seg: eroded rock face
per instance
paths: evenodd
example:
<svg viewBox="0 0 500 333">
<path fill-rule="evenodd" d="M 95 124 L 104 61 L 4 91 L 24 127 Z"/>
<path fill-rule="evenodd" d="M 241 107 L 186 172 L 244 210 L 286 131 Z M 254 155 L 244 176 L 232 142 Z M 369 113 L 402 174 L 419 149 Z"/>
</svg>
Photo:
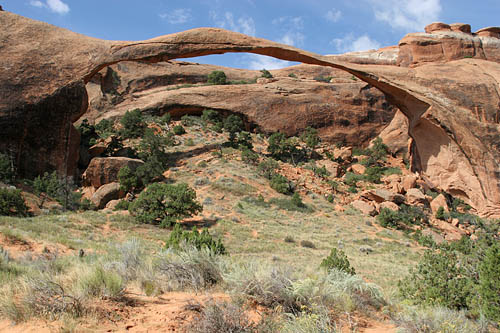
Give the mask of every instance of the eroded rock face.
<svg viewBox="0 0 500 333">
<path fill-rule="evenodd" d="M 258 71 L 234 69 L 217 66 L 196 64 L 184 62 L 173 62 L 153 64 L 123 62 L 109 67 L 98 74 L 92 81 L 87 84 L 90 103 L 89 111 L 83 116 L 93 122 L 106 118 L 119 118 L 128 110 L 139 109 L 146 113 L 161 114 L 168 112 L 174 116 L 192 113 L 200 113 L 204 109 L 214 109 L 227 113 L 238 113 L 248 122 L 262 132 L 270 133 L 280 131 L 290 136 L 300 134 L 308 125 L 317 128 L 323 141 L 335 143 L 340 142 L 353 146 L 366 145 L 370 139 L 378 135 L 394 116 L 395 108 L 389 104 L 384 95 L 377 89 L 359 80 L 353 80 L 351 75 L 346 72 L 322 66 L 304 65 L 293 66 L 285 69 L 272 71 L 273 79 L 258 78 L 255 84 L 234 84 L 210 86 L 190 86 L 195 84 L 206 83 L 207 75 L 216 70 L 225 72 L 228 81 L 243 81 L 250 82 L 262 74 Z M 331 83 L 319 82 L 313 78 L 334 77 Z M 289 77 L 292 73 L 296 78 Z"/>
<path fill-rule="evenodd" d="M 145 163 L 141 160 L 124 157 L 97 157 L 92 159 L 86 170 L 82 176 L 84 186 L 91 186 L 97 189 L 106 184 L 118 181 L 118 175 L 119 171 L 122 167 L 126 166 L 133 170 Z"/>
<path fill-rule="evenodd" d="M 72 123 L 85 112 L 87 98 L 84 86 L 97 73 L 109 65 L 128 60 L 152 62 L 229 52 L 248 52 L 272 56 L 280 59 L 336 68 L 346 71 L 382 91 L 393 105 L 397 106 L 408 119 L 409 136 L 414 140 L 410 150 L 413 169 L 421 172 L 436 186 L 464 199 L 485 215 L 500 215 L 500 148 L 499 122 L 500 114 L 500 96 L 498 90 L 500 79 L 500 68 L 498 52 L 500 43 L 495 28 L 489 28 L 475 35 L 454 31 L 436 31 L 429 34 L 409 35 L 400 43 L 398 57 L 399 65 L 408 64 L 414 68 L 390 65 L 359 64 L 359 56 L 353 54 L 343 58 L 318 55 L 288 46 L 215 28 L 200 28 L 138 42 L 118 42 L 98 40 L 2 11 L 0 15 L 0 60 L 0 124 L 5 130 L 0 133 L 0 150 L 12 152 L 22 175 L 35 173 L 33 169 L 48 169 L 52 167 L 66 174 L 77 161 L 70 135 Z M 37 128 L 41 126 L 51 131 L 45 132 Z M 27 143 L 37 144 L 30 150 Z M 33 122 L 44 120 L 43 124 Z"/>
</svg>

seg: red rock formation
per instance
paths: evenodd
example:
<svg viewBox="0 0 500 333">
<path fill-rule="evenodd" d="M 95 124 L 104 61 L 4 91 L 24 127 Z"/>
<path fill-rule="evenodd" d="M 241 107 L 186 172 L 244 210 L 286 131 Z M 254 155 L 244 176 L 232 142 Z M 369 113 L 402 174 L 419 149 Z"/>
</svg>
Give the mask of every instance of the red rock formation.
<svg viewBox="0 0 500 333">
<path fill-rule="evenodd" d="M 153 62 L 228 52 L 248 52 L 271 56 L 281 59 L 337 68 L 348 72 L 382 91 L 391 103 L 397 106 L 409 119 L 409 133 L 413 141 L 411 149 L 413 168 L 423 172 L 432 183 L 465 199 L 484 214 L 500 215 L 500 135 L 498 126 L 500 98 L 498 88 L 500 80 L 499 48 L 500 40 L 495 37 L 496 29 L 490 28 L 475 35 L 452 31 L 436 31 L 430 34 L 408 35 L 400 44 L 398 64 L 411 65 L 415 68 L 387 65 L 358 65 L 354 55 L 341 61 L 333 57 L 321 56 L 288 46 L 219 29 L 201 28 L 137 42 L 118 42 L 97 40 L 3 11 L 0 15 L 0 59 L 9 65 L 0 66 L 0 126 L 5 130 L 0 133 L 0 149 L 14 151 L 21 174 L 32 174 L 53 167 L 65 172 L 76 165 L 76 155 L 72 151 L 71 123 L 85 112 L 87 100 L 84 84 L 105 67 L 126 60 Z M 440 48 L 433 46 L 442 43 Z M 431 60 L 440 63 L 427 63 Z"/>
<path fill-rule="evenodd" d="M 278 131 L 291 135 L 300 134 L 308 125 L 317 128 L 323 140 L 329 142 L 343 142 L 349 145 L 363 145 L 376 136 L 393 118 L 395 111 L 380 91 L 360 80 L 353 80 L 351 75 L 346 72 L 322 66 L 306 65 L 299 65 L 280 70 L 272 71 L 274 78 L 261 83 L 217 86 L 198 86 L 176 89 L 177 84 L 190 84 L 205 83 L 209 73 L 215 70 L 223 70 L 230 81 L 254 80 L 262 74 L 258 71 L 235 69 L 217 66 L 177 62 L 150 64 L 123 62 L 109 67 L 96 75 L 95 79 L 87 84 L 90 103 L 89 111 L 83 116 L 93 122 L 100 119 L 121 117 L 128 110 L 139 109 L 149 113 L 161 114 L 167 112 L 175 116 L 181 116 L 187 113 L 199 113 L 206 108 L 241 114 L 249 122 L 261 131 L 269 133 Z M 330 83 L 318 82 L 314 77 L 333 77 Z M 288 77 L 292 72 L 297 78 Z"/>
</svg>

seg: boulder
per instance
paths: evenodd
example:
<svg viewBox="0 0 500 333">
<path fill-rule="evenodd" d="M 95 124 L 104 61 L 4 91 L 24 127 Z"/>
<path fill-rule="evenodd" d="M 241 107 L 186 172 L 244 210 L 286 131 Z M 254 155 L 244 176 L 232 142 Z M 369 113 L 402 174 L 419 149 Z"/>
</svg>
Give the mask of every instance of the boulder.
<svg viewBox="0 0 500 333">
<path fill-rule="evenodd" d="M 404 190 L 406 192 L 411 189 L 416 187 L 417 176 L 415 175 L 408 175 L 404 177 L 402 181 L 402 187 Z"/>
<path fill-rule="evenodd" d="M 397 211 L 399 210 L 399 206 L 393 202 L 386 201 L 381 203 L 380 203 L 379 207 L 379 211 L 384 208 L 385 208 L 389 209 L 393 211 Z"/>
<path fill-rule="evenodd" d="M 355 208 L 356 209 L 360 210 L 363 214 L 372 216 L 376 214 L 376 210 L 374 206 L 371 204 L 367 202 L 360 200 L 356 200 L 352 202 L 351 201 L 351 206 Z"/>
<path fill-rule="evenodd" d="M 352 155 L 352 147 L 343 147 L 339 148 L 335 148 L 334 151 L 334 158 L 340 158 L 343 160 L 348 161 L 351 159 Z"/>
<path fill-rule="evenodd" d="M 425 204 L 427 201 L 425 196 L 420 190 L 415 188 L 412 188 L 407 191 L 406 196 L 406 201 L 411 205 L 421 204 Z"/>
<path fill-rule="evenodd" d="M 425 27 L 425 32 L 429 34 L 438 31 L 451 31 L 451 26 L 447 24 L 440 22 L 436 22 L 430 24 Z"/>
<path fill-rule="evenodd" d="M 92 159 L 86 170 L 82 176 L 84 186 L 91 186 L 96 189 L 101 187 L 102 185 L 118 181 L 118 172 L 122 167 L 127 166 L 132 170 L 134 170 L 141 165 L 145 163 L 141 160 L 124 157 L 97 157 Z"/>
<path fill-rule="evenodd" d="M 117 200 L 111 200 L 106 204 L 105 208 L 107 209 L 114 210 L 117 205 L 118 205 L 121 200 L 115 199 Z"/>
<path fill-rule="evenodd" d="M 104 208 L 109 201 L 123 198 L 126 194 L 120 190 L 120 184 L 116 182 L 107 184 L 103 185 L 97 189 L 90 199 L 96 206 L 99 210 L 100 209 Z"/>
<path fill-rule="evenodd" d="M 351 166 L 351 170 L 355 173 L 361 175 L 365 173 L 366 169 L 366 167 L 364 165 L 360 164 L 354 164 Z"/>
<path fill-rule="evenodd" d="M 368 200 L 377 202 L 378 203 L 389 202 L 393 202 L 397 204 L 401 204 L 405 201 L 405 197 L 403 195 L 394 193 L 388 190 L 384 189 L 370 189 L 372 190 L 367 190 L 363 192 L 362 192 L 360 196 Z"/>
<path fill-rule="evenodd" d="M 445 240 L 445 238 L 440 234 L 433 230 L 429 228 L 422 230 L 422 234 L 426 236 L 430 236 L 436 244 L 440 244 L 444 242 Z"/>
<path fill-rule="evenodd" d="M 446 212 L 450 212 L 449 211 L 446 198 L 445 197 L 443 194 L 440 194 L 430 202 L 430 206 L 433 213 L 434 215 L 439 209 L 439 207 L 443 207 Z"/>
</svg>

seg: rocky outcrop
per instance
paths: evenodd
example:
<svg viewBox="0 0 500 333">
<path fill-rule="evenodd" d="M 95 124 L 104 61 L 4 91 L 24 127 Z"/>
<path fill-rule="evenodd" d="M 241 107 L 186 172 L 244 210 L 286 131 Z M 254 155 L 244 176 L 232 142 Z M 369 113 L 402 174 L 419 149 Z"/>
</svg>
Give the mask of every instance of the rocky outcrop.
<svg viewBox="0 0 500 333">
<path fill-rule="evenodd" d="M 112 183 L 106 184 L 98 188 L 96 192 L 92 195 L 90 199 L 96 206 L 99 209 L 105 208 L 107 203 L 112 200 L 122 199 L 126 194 L 120 190 L 120 184 L 116 182 Z"/>
<path fill-rule="evenodd" d="M 366 145 L 368 141 L 378 135 L 394 116 L 395 108 L 388 103 L 385 97 L 379 90 L 360 80 L 353 80 L 351 75 L 339 70 L 321 66 L 299 65 L 280 70 L 272 71 L 273 79 L 259 79 L 253 84 L 205 85 L 209 72 L 216 70 L 225 71 L 228 81 L 251 82 L 261 75 L 260 71 L 239 70 L 217 66 L 195 64 L 183 62 L 173 62 L 150 65 L 139 63 L 124 62 L 110 67 L 97 75 L 99 79 L 94 80 L 88 84 L 90 105 L 89 112 L 82 116 L 93 122 L 106 118 L 119 118 L 128 110 L 137 109 L 150 114 L 161 114 L 168 112 L 177 117 L 187 114 L 200 114 L 203 109 L 216 109 L 223 113 L 238 113 L 249 123 L 249 127 L 258 127 L 260 132 L 270 133 L 280 131 L 290 136 L 300 134 L 308 126 L 316 127 L 323 141 L 335 143 L 342 142 L 348 145 Z M 333 77 L 330 83 L 318 82 L 313 78 Z M 112 89 L 109 82 L 111 76 L 114 83 Z M 295 77 L 288 77 L 293 73 Z"/>
<path fill-rule="evenodd" d="M 433 184 L 469 202 L 484 215 L 500 215 L 500 136 L 498 125 L 500 121 L 500 65 L 498 61 L 499 40 L 493 27 L 471 36 L 461 31 L 434 31 L 430 34 L 410 35 L 399 45 L 398 65 L 357 64 L 355 55 L 340 61 L 334 57 L 322 56 L 288 46 L 219 29 L 201 28 L 137 42 L 119 42 L 98 40 L 2 11 L 0 15 L 0 57 L 3 63 L 0 70 L 0 150 L 13 152 L 21 174 L 28 176 L 53 167 L 66 174 L 76 167 L 77 157 L 70 124 L 85 112 L 87 104 L 85 85 L 97 73 L 107 66 L 129 60 L 155 63 L 173 59 L 231 52 L 248 52 L 271 56 L 281 59 L 341 69 L 379 89 L 387 96 L 389 102 L 398 107 L 408 119 L 409 134 L 413 141 L 410 149 L 412 168 L 424 174 Z M 445 51 L 447 45 L 462 45 L 461 51 Z M 475 52 L 472 58 L 464 57 L 471 48 Z M 437 36 L 443 47 L 434 48 Z M 427 45 L 432 48 L 422 52 L 418 47 Z M 432 56 L 442 50 L 443 56 Z M 477 47 L 476 42 L 480 40 L 482 47 Z"/>
<path fill-rule="evenodd" d="M 491 27 L 482 29 L 472 35 L 470 25 L 466 24 L 454 24 L 450 25 L 442 23 L 434 23 L 429 25 L 425 29 L 425 33 L 412 33 L 405 36 L 399 43 L 399 52 L 397 62 L 398 66 L 418 66 L 426 63 L 447 62 L 467 58 L 474 58 L 499 62 L 500 60 L 500 28 Z"/>
</svg>

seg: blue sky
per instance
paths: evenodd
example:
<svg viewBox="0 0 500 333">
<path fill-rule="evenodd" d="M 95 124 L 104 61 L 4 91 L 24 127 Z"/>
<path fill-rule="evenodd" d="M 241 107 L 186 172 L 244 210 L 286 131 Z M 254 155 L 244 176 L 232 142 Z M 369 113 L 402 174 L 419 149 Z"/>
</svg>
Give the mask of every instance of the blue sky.
<svg viewBox="0 0 500 333">
<path fill-rule="evenodd" d="M 426 24 L 437 21 L 452 23 L 458 22 L 471 24 L 473 32 L 487 26 L 500 26 L 500 0 L 356 0 L 179 0 L 145 0 L 141 1 L 113 0 L 0 0 L 4 9 L 21 15 L 46 22 L 94 37 L 113 40 L 141 40 L 198 27 L 220 27 L 287 44 L 321 54 L 333 54 L 377 48 L 396 44 L 408 32 L 422 31 Z M 242 68 L 259 69 L 271 69 L 283 67 L 293 64 L 266 57 L 246 54 L 208 56 L 191 60 L 192 61 Z"/>
</svg>

